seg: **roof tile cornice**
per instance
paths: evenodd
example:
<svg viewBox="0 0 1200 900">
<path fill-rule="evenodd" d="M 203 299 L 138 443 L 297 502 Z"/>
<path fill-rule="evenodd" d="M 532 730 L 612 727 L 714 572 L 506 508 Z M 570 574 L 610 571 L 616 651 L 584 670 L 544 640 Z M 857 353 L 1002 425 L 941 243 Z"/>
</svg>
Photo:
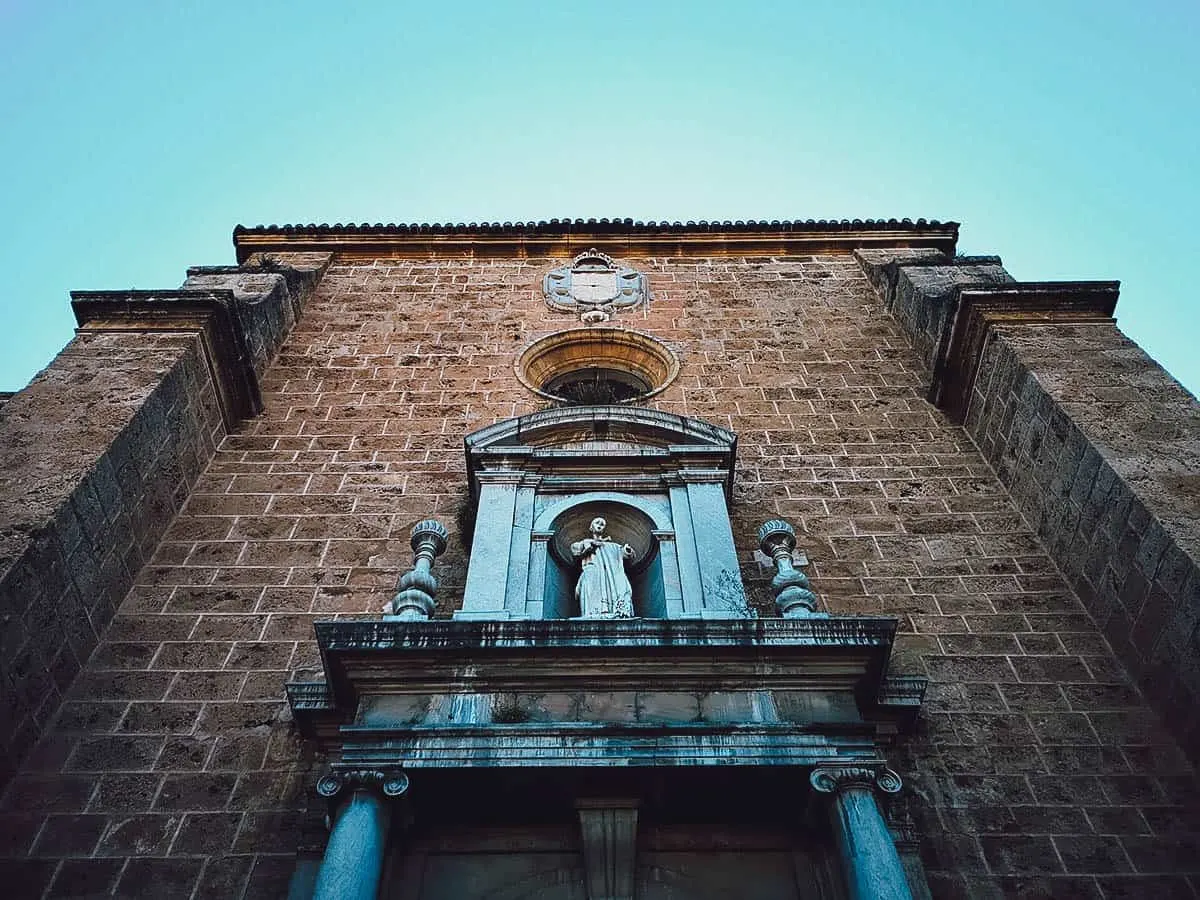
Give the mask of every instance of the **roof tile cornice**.
<svg viewBox="0 0 1200 900">
<path fill-rule="evenodd" d="M 330 251 L 345 257 L 392 256 L 563 256 L 589 246 L 631 254 L 660 255 L 781 255 L 818 252 L 847 252 L 863 248 L 908 247 L 928 248 L 954 253 L 959 223 L 920 219 L 854 220 L 640 221 L 629 219 L 554 219 L 524 222 L 299 225 L 237 226 L 233 235 L 239 263 L 256 252 Z"/>
</svg>

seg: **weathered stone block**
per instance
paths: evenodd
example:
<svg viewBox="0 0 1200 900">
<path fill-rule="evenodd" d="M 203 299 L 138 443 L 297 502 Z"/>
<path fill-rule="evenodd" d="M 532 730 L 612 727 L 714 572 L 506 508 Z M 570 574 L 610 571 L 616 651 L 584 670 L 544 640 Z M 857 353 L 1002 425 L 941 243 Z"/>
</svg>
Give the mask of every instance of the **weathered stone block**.
<svg viewBox="0 0 1200 900">
<path fill-rule="evenodd" d="M 700 719 L 700 698 L 696 695 L 679 692 L 638 692 L 636 699 L 636 717 L 638 721 L 650 723 L 683 722 L 691 722 Z"/>
</svg>

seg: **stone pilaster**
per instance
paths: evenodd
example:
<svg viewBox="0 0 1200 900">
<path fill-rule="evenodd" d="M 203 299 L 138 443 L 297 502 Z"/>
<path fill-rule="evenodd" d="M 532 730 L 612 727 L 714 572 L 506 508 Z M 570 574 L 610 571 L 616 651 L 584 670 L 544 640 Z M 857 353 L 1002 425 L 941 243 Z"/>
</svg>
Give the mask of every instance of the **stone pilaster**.
<svg viewBox="0 0 1200 900">
<path fill-rule="evenodd" d="M 476 477 L 481 486 L 462 609 L 455 614 L 455 618 L 474 618 L 505 619 L 511 616 L 506 606 L 507 584 L 513 527 L 520 481 L 519 473 L 504 472 L 500 473 L 479 473 Z"/>
</svg>

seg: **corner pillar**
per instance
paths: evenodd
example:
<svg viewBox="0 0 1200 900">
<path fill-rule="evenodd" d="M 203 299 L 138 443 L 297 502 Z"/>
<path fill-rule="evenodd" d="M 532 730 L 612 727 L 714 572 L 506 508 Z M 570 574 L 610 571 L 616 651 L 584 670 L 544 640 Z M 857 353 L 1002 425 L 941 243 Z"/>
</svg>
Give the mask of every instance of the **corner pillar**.
<svg viewBox="0 0 1200 900">
<path fill-rule="evenodd" d="M 402 772 L 353 771 L 331 773 L 319 780 L 317 791 L 337 806 L 331 814 L 331 832 L 319 870 L 312 900 L 377 900 L 389 829 L 393 815 L 393 800 L 408 792 L 408 777 Z"/>
<path fill-rule="evenodd" d="M 509 615 L 515 618 L 524 618 L 528 616 L 528 592 L 531 573 L 529 564 L 533 542 L 533 526 L 536 486 L 540 478 L 525 478 L 515 491 L 513 517 L 507 565 L 507 575 L 504 606 Z"/>
<path fill-rule="evenodd" d="M 849 894 L 852 900 L 913 900 L 906 872 L 876 798 L 876 791 L 893 794 L 900 790 L 901 780 L 895 772 L 885 768 L 851 767 L 821 767 L 811 773 L 810 782 L 815 792 L 828 796 L 828 809 Z"/>
</svg>

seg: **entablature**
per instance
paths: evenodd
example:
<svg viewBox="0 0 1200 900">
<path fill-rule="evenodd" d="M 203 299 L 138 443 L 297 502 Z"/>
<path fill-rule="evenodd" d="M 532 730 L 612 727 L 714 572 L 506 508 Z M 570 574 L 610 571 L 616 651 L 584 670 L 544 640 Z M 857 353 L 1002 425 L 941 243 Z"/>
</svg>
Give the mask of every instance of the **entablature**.
<svg viewBox="0 0 1200 900">
<path fill-rule="evenodd" d="M 889 617 L 833 617 L 802 619 L 652 620 L 435 620 L 431 621 L 341 620 L 315 624 L 326 681 L 289 684 L 288 696 L 301 731 L 340 752 L 361 739 L 375 746 L 390 735 L 408 748 L 434 744 L 481 748 L 491 740 L 505 746 L 550 740 L 564 753 L 572 740 L 624 729 L 615 746 L 676 746 L 685 732 L 700 734 L 716 748 L 744 726 L 788 744 L 809 746 L 828 757 L 843 742 L 887 742 L 913 724 L 926 686 L 923 678 L 889 676 L 888 669 L 897 623 Z M 819 746 L 797 735 L 824 735 Z M 420 764 L 418 758 L 406 756 L 398 764 Z"/>
</svg>

